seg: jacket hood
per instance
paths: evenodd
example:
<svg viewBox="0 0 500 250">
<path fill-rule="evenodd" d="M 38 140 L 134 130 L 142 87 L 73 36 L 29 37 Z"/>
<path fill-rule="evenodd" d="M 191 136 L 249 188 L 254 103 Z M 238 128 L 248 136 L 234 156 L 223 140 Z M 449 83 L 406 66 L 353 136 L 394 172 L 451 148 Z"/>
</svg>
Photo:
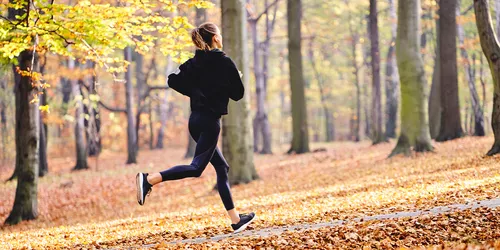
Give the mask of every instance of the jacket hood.
<svg viewBox="0 0 500 250">
<path fill-rule="evenodd" d="M 201 50 L 196 50 L 194 58 L 198 58 L 203 60 L 210 59 L 219 58 L 225 56 L 225 53 L 222 51 L 218 49 L 214 49 L 209 51 Z"/>
</svg>

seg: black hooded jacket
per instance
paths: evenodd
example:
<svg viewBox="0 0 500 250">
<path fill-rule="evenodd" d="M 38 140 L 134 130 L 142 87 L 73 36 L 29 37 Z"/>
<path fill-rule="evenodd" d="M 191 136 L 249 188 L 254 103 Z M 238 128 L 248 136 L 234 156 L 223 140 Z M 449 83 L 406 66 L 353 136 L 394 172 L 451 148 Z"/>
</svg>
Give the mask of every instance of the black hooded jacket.
<svg viewBox="0 0 500 250">
<path fill-rule="evenodd" d="M 177 74 L 170 74 L 168 78 L 168 86 L 182 94 L 190 97 L 191 111 L 204 111 L 211 112 L 218 116 L 226 115 L 228 113 L 227 106 L 230 98 L 235 101 L 240 100 L 244 94 L 244 87 L 240 76 L 236 66 L 232 60 L 221 51 L 216 49 L 209 51 L 197 50 L 194 57 L 182 64 L 179 68 L 180 72 Z"/>
</svg>

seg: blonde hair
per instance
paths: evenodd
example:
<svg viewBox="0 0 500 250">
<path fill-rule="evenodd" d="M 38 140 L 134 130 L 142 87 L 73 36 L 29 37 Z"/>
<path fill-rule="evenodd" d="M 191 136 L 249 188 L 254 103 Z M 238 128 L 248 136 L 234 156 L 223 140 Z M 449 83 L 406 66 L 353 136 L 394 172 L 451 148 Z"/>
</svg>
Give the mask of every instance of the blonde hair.
<svg viewBox="0 0 500 250">
<path fill-rule="evenodd" d="M 193 43 L 198 49 L 208 51 L 210 50 L 213 44 L 213 38 L 218 32 L 218 27 L 213 23 L 207 22 L 202 24 L 198 27 L 192 30 L 191 34 Z"/>
</svg>

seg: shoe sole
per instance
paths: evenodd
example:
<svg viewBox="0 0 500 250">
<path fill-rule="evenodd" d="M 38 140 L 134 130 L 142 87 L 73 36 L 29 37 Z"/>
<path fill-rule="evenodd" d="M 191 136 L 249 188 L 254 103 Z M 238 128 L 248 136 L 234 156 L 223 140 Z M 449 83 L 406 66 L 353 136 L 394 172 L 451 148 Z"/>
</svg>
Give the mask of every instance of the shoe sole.
<svg viewBox="0 0 500 250">
<path fill-rule="evenodd" d="M 243 225 L 238 229 L 233 232 L 235 234 L 240 232 L 246 229 L 246 227 L 256 218 L 256 214 L 252 219 Z"/>
<path fill-rule="evenodd" d="M 139 172 L 136 176 L 137 194 L 137 200 L 139 204 L 139 205 L 143 205 L 144 203 L 143 199 L 142 201 L 143 193 L 143 175 L 140 173 Z"/>
</svg>

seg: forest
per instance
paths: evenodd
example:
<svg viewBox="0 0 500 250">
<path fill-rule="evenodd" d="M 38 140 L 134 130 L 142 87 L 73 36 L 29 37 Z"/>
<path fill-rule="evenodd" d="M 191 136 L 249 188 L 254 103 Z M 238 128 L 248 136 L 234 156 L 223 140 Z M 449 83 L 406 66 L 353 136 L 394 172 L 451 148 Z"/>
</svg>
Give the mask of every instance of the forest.
<svg viewBox="0 0 500 250">
<path fill-rule="evenodd" d="M 500 0 L 140 0 L 0 0 L 0 249 L 292 249 L 391 249 L 395 248 L 500 249 L 500 65 Z M 156 173 L 180 164 L 188 164 L 200 154 L 191 132 L 192 101 L 169 85 L 169 77 L 196 54 L 191 32 L 209 22 L 219 26 L 224 52 L 235 63 L 245 90 L 242 100 L 228 102 L 228 114 L 222 117 L 218 146 L 229 166 L 228 181 L 238 210 L 256 212 L 256 219 L 243 233 L 233 234 L 219 196 L 217 163 L 207 168 L 200 177 L 158 184 L 143 207 L 136 204 L 136 173 Z"/>
</svg>

